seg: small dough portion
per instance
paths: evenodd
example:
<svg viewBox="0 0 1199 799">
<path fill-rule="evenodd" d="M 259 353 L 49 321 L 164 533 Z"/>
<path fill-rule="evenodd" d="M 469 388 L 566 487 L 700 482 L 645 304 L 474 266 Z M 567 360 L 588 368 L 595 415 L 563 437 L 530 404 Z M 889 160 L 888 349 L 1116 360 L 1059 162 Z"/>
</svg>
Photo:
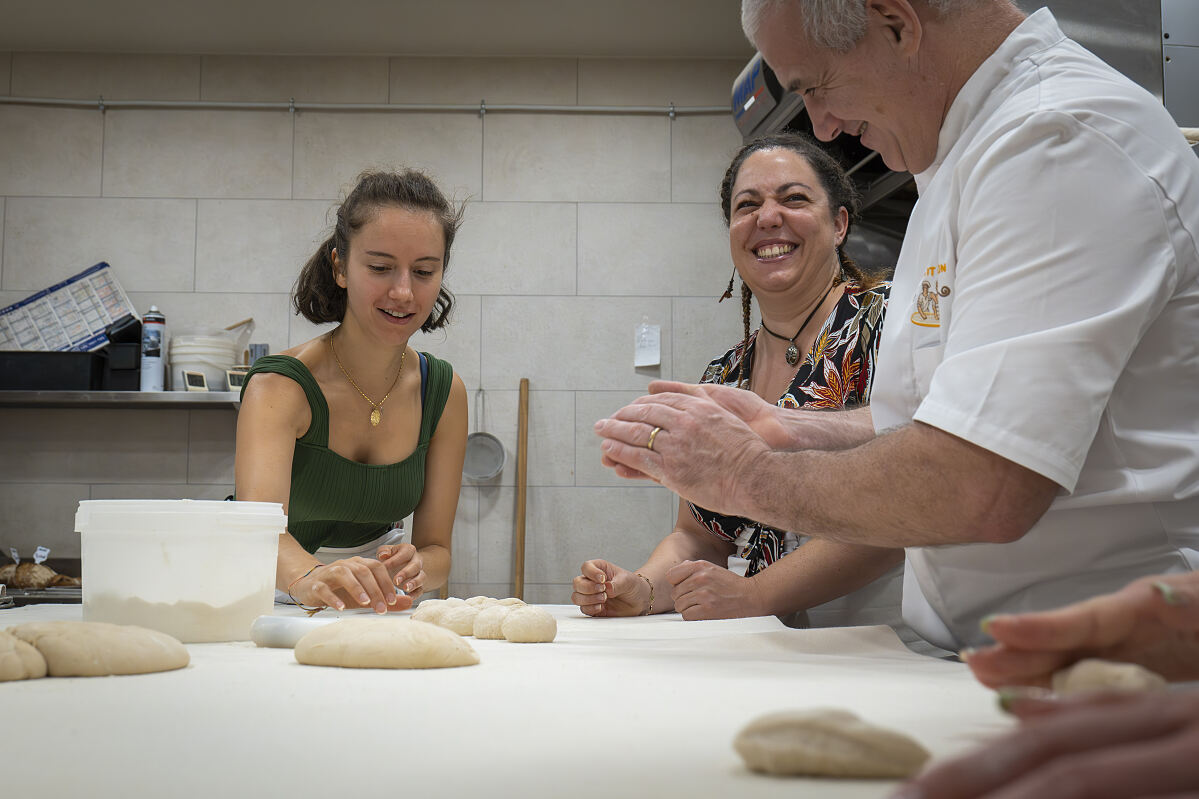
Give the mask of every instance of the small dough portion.
<svg viewBox="0 0 1199 799">
<path fill-rule="evenodd" d="M 836 709 L 812 709 L 768 714 L 753 721 L 735 737 L 733 744 L 750 769 L 775 775 L 799 775 L 852 778 L 902 778 L 914 775 L 930 757 L 930 753 L 916 741 L 901 733 L 869 724 L 850 712 Z"/>
<path fill-rule="evenodd" d="M 37 649 L 4 630 L 0 630 L 0 682 L 46 677 L 47 667 L 45 659 Z"/>
<path fill-rule="evenodd" d="M 445 614 L 452 606 L 447 604 L 442 600 L 427 600 L 421 602 L 419 606 L 412 612 L 411 619 L 415 621 L 425 622 L 433 624 L 439 624 L 441 616 Z M 431 604 L 434 602 L 438 604 Z"/>
<path fill-rule="evenodd" d="M 479 608 L 487 607 L 498 602 L 495 598 L 480 595 L 478 596 L 471 597 L 465 600 L 467 604 Z"/>
<path fill-rule="evenodd" d="M 134 625 L 120 625 L 97 622 L 53 621 L 28 623 L 9 628 L 11 634 L 35 647 L 44 658 L 49 676 L 59 677 L 140 674 L 172 670 L 186 667 L 190 660 L 187 650 L 179 640 L 163 632 Z"/>
<path fill-rule="evenodd" d="M 317 628 L 304 635 L 297 643 L 294 651 L 297 662 L 308 665 L 362 668 L 422 669 L 467 666 L 479 663 L 479 657 L 472 647 L 459 636 L 448 630 L 426 622 L 394 617 L 358 617 L 343 619 Z"/>
<path fill-rule="evenodd" d="M 473 634 L 475 620 L 479 612 L 478 607 L 466 605 L 464 606 L 450 606 L 438 619 L 437 624 L 462 636 L 469 636 Z"/>
<path fill-rule="evenodd" d="M 501 640 L 505 637 L 502 630 L 502 622 L 511 611 L 511 607 L 497 604 L 482 609 L 475 618 L 473 634 L 475 638 L 482 639 Z"/>
<path fill-rule="evenodd" d="M 512 606 L 524 606 L 527 604 L 521 599 L 513 597 L 509 597 L 497 600 L 499 605 Z"/>
<path fill-rule="evenodd" d="M 1108 661 L 1097 659 L 1085 659 L 1055 673 L 1052 679 L 1052 688 L 1055 693 L 1065 696 L 1082 693 L 1102 691 L 1131 692 L 1153 692 L 1167 690 L 1168 682 L 1156 673 L 1136 664 Z"/>
<path fill-rule="evenodd" d="M 519 643 L 538 643 L 551 642 L 556 638 L 557 627 L 555 618 L 541 607 L 526 606 L 515 606 L 502 621 L 501 628 L 504 638 L 510 642 Z"/>
</svg>

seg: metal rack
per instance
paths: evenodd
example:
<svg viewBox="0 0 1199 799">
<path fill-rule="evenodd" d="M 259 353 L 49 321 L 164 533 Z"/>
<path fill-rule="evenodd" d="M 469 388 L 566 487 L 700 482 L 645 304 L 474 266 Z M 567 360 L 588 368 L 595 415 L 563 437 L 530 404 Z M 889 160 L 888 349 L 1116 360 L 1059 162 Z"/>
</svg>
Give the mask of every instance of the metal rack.
<svg viewBox="0 0 1199 799">
<path fill-rule="evenodd" d="M 0 394 L 0 407 L 75 408 L 111 408 L 162 409 L 203 409 L 224 408 L 237 409 L 240 405 L 240 393 L 235 391 L 188 392 L 178 391 L 149 392 L 131 391 L 96 391 L 2 390 Z"/>
</svg>

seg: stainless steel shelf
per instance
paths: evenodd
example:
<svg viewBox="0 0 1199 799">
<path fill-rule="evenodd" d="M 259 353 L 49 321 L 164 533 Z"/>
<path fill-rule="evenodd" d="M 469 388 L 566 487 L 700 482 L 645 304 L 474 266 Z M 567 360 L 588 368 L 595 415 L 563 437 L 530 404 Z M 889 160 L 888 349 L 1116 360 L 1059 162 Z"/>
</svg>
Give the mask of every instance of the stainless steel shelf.
<svg viewBox="0 0 1199 799">
<path fill-rule="evenodd" d="M 222 391 L 202 392 L 171 391 L 155 392 L 125 391 L 28 391 L 0 390 L 0 407 L 75 408 L 196 409 L 228 408 L 236 409 L 240 406 L 239 392 Z"/>
</svg>

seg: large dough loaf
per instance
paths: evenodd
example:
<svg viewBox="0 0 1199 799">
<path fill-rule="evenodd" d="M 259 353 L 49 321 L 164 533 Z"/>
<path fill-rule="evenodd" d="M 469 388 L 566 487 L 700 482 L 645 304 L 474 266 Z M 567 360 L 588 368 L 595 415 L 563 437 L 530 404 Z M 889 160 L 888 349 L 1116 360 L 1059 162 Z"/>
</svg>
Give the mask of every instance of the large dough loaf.
<svg viewBox="0 0 1199 799">
<path fill-rule="evenodd" d="M 33 646 L 0 629 L 0 681 L 11 681 L 45 677 L 47 672 L 46 660 Z"/>
<path fill-rule="evenodd" d="M 35 647 L 44 657 L 49 675 L 55 677 L 120 675 L 149 673 L 177 669 L 189 665 L 188 651 L 179 641 L 166 633 L 133 625 L 118 625 L 99 622 L 52 621 L 27 623 L 9 628 L 11 634 Z"/>
<path fill-rule="evenodd" d="M 733 746 L 752 770 L 777 775 L 802 775 L 853 778 L 901 778 L 913 775 L 931 756 L 920 744 L 902 733 L 870 725 L 849 711 L 830 709 L 813 709 L 768 714 L 753 721 L 736 736 Z"/>
<path fill-rule="evenodd" d="M 439 668 L 474 665 L 480 661 L 477 653 L 461 636 L 430 623 L 408 619 L 380 617 L 376 618 L 348 618 L 319 627 L 304 635 L 295 646 L 295 659 L 302 664 L 356 668 L 389 668 L 406 669 Z"/>
</svg>

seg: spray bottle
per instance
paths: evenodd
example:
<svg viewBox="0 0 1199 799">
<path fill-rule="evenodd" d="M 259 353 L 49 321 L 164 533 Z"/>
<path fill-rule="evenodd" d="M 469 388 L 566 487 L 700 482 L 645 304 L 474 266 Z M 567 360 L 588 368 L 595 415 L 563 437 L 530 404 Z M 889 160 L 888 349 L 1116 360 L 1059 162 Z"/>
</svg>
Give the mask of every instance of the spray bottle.
<svg viewBox="0 0 1199 799">
<path fill-rule="evenodd" d="M 165 317 L 153 304 L 150 309 L 142 318 L 142 338 L 140 368 L 140 391 L 164 391 L 164 357 L 166 333 Z"/>
</svg>

